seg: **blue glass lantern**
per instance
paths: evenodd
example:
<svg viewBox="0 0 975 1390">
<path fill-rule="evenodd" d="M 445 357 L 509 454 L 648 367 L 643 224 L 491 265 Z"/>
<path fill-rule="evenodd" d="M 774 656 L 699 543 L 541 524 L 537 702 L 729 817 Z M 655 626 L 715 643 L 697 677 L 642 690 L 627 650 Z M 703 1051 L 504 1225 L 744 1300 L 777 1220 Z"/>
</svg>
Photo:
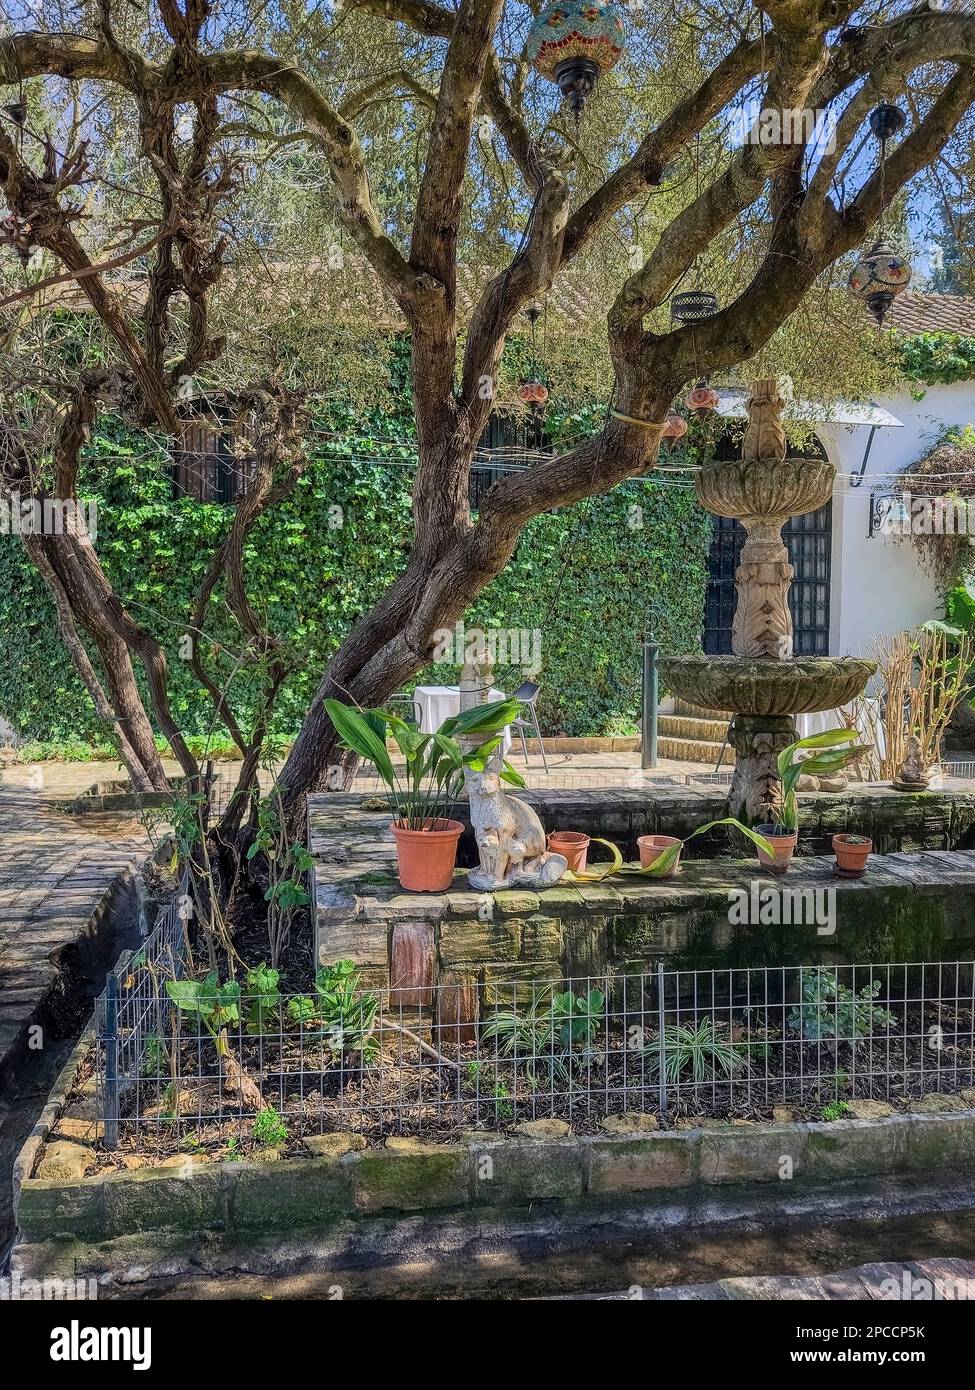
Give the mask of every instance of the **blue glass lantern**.
<svg viewBox="0 0 975 1390">
<path fill-rule="evenodd" d="M 527 57 L 538 72 L 557 84 L 578 119 L 599 77 L 615 65 L 624 50 L 625 36 L 622 20 L 612 5 L 591 0 L 568 0 L 568 3 L 553 4 L 543 9 L 532 25 L 526 47 Z"/>
</svg>

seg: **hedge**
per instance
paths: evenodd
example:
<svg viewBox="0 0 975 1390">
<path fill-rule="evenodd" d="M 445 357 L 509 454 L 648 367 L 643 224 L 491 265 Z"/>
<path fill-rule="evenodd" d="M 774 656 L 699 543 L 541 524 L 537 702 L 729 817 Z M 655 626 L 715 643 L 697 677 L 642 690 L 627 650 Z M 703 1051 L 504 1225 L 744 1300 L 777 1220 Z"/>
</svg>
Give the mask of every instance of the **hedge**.
<svg viewBox="0 0 975 1390">
<path fill-rule="evenodd" d="M 574 735 L 632 732 L 639 713 L 641 635 L 653 605 L 656 633 L 668 651 L 695 650 L 701 633 L 711 523 L 688 489 L 663 480 L 632 480 L 609 494 L 535 519 L 526 527 L 514 558 L 465 617 L 466 627 L 541 630 L 542 654 L 540 714 L 547 731 Z M 289 644 L 296 666 L 278 702 L 274 730 L 285 735 L 297 730 L 326 661 L 361 613 L 370 607 L 403 566 L 410 538 L 410 431 L 387 417 L 374 424 L 375 438 L 357 432 L 315 444 L 310 468 L 290 498 L 256 527 L 246 551 L 247 582 L 254 607 Z M 98 498 L 98 551 L 121 600 L 162 643 L 170 660 L 174 712 L 187 734 L 204 735 L 212 728 L 212 705 L 179 652 L 187 617 L 207 561 L 228 526 L 229 509 L 173 496 L 165 460 L 146 437 L 105 422 L 88 447 L 85 495 Z M 43 584 L 15 538 L 7 536 L 0 552 L 0 618 L 4 655 L 0 670 L 0 712 L 26 737 L 46 740 L 95 739 L 103 732 L 57 634 L 54 612 Z M 254 701 L 256 677 L 235 660 L 239 634 L 218 600 L 212 609 L 206 632 L 221 645 L 232 705 L 245 719 Z M 457 666 L 443 663 L 420 674 L 419 683 L 457 682 Z M 496 675 L 502 688 L 513 689 L 525 672 L 501 666 Z"/>
</svg>

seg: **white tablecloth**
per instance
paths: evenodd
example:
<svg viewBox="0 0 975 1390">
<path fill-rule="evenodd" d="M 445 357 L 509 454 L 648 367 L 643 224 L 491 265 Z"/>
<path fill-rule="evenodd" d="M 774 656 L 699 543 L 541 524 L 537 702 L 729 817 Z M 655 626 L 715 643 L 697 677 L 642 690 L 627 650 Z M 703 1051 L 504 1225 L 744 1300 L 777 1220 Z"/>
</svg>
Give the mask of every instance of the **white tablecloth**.
<svg viewBox="0 0 975 1390">
<path fill-rule="evenodd" d="M 420 715 L 420 729 L 422 733 L 436 732 L 447 718 L 456 715 L 460 712 L 460 686 L 416 686 L 414 696 Z M 510 726 L 505 726 L 502 735 L 502 748 L 506 756 L 511 746 L 512 739 Z M 489 694 L 490 702 L 506 699 L 504 692 L 492 688 Z"/>
</svg>

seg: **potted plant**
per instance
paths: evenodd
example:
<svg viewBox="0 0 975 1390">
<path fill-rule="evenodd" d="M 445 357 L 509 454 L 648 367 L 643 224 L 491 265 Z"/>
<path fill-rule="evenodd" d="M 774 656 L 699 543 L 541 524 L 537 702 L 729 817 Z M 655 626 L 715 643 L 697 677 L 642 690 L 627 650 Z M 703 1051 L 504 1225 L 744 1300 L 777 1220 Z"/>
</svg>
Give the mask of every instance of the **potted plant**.
<svg viewBox="0 0 975 1390">
<path fill-rule="evenodd" d="M 549 833 L 547 842 L 549 850 L 566 858 L 568 870 L 577 873 L 585 871 L 589 846 L 591 842 L 590 836 L 581 832 L 557 830 Z"/>
<path fill-rule="evenodd" d="M 664 835 L 644 835 L 637 838 L 637 847 L 640 859 L 641 868 L 650 868 L 667 851 L 676 846 L 678 850 L 676 857 L 668 858 L 666 870 L 659 876 L 664 877 L 672 877 L 679 871 L 679 854 L 684 842 L 676 837 Z"/>
<path fill-rule="evenodd" d="M 423 734 L 390 711 L 356 709 L 335 700 L 325 700 L 326 710 L 345 747 L 373 764 L 386 786 L 395 811 L 391 829 L 397 848 L 398 874 L 401 886 L 412 891 L 443 891 L 451 885 L 463 823 L 448 817 L 449 808 L 461 797 L 465 768 L 481 771 L 501 740 L 501 730 L 520 714 L 520 702 L 510 699 L 477 706 L 445 721 L 435 734 Z M 521 775 L 505 761 L 499 772 L 503 780 L 523 788 Z M 406 765 L 402 771 L 396 768 L 387 746 L 387 735 L 392 737 Z M 475 735 L 484 738 L 478 746 L 464 751 L 457 739 Z"/>
<path fill-rule="evenodd" d="M 869 837 L 850 833 L 837 833 L 832 836 L 832 846 L 836 861 L 834 870 L 839 876 L 859 878 L 864 876 L 868 859 L 873 847 L 872 841 Z"/>
<path fill-rule="evenodd" d="M 862 755 L 866 750 L 865 744 L 846 747 L 859 737 L 856 730 L 836 728 L 794 741 L 779 753 L 777 760 L 778 775 L 782 786 L 782 805 L 777 821 L 758 825 L 754 828 L 770 843 L 772 853 L 759 849 L 759 859 L 762 865 L 775 875 L 787 873 L 795 851 L 798 835 L 798 816 L 797 785 L 801 775 L 827 776 L 838 771 Z M 797 751 L 822 750 L 801 761 L 796 759 Z"/>
<path fill-rule="evenodd" d="M 726 817 L 701 825 L 683 839 L 659 835 L 640 837 L 637 842 L 640 853 L 641 869 L 627 869 L 622 872 L 644 876 L 665 878 L 674 876 L 679 870 L 679 860 L 684 845 L 690 840 L 718 826 L 727 825 L 737 830 L 756 845 L 760 858 L 764 854 L 771 856 L 774 852 L 771 844 L 759 831 L 750 829 L 734 817 Z"/>
</svg>

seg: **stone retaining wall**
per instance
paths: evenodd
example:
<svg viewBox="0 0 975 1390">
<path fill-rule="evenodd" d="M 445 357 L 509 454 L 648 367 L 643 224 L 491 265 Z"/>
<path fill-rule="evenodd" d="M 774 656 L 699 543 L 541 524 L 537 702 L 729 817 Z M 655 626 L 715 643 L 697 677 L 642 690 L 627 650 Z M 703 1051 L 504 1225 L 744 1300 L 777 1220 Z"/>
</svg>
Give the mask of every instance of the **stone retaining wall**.
<svg viewBox="0 0 975 1390">
<path fill-rule="evenodd" d="M 640 1203 L 695 1187 L 753 1184 L 822 1186 L 840 1180 L 911 1173 L 970 1172 L 975 1161 L 975 1110 L 969 1108 L 828 1123 L 790 1124 L 711 1122 L 707 1128 L 599 1137 L 573 1135 L 557 1121 L 528 1122 L 514 1134 L 471 1135 L 466 1143 L 442 1144 L 390 1138 L 383 1149 L 363 1149 L 360 1135 L 332 1135 L 307 1142 L 320 1152 L 271 1162 L 207 1162 L 188 1154 L 176 1164 L 64 1181 L 31 1177 L 72 1083 L 83 1050 L 78 1049 L 19 1158 L 15 1171 L 15 1209 L 19 1236 L 11 1265 L 23 1278 L 70 1272 L 76 1275 L 139 1271 L 163 1274 L 197 1267 L 202 1249 L 211 1267 L 220 1267 L 221 1243 L 238 1248 L 280 1232 L 302 1235 L 373 1217 L 512 1210 L 548 1203 L 560 1208 Z M 923 1109 L 965 1105 L 957 1096 L 928 1097 Z"/>
</svg>

